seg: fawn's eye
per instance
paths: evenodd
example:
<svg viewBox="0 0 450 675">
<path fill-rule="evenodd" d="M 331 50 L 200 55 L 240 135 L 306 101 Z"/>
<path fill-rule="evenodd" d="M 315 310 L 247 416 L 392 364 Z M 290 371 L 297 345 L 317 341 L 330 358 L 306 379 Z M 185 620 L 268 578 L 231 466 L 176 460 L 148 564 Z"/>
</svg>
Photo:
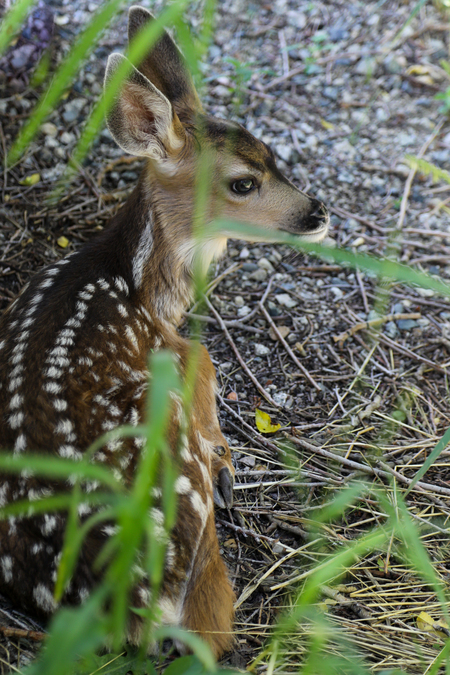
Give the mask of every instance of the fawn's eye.
<svg viewBox="0 0 450 675">
<path fill-rule="evenodd" d="M 236 193 L 242 195 L 248 193 L 256 187 L 255 181 L 251 178 L 241 179 L 234 181 L 231 185 L 231 190 Z"/>
<path fill-rule="evenodd" d="M 226 451 L 225 447 L 223 446 L 215 446 L 214 448 L 214 452 L 220 457 L 225 455 Z"/>
</svg>

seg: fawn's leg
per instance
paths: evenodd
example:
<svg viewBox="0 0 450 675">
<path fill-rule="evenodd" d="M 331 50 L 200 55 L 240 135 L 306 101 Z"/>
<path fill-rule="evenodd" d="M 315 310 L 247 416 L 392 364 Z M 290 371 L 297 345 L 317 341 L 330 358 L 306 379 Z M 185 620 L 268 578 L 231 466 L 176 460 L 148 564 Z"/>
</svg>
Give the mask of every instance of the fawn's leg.
<svg viewBox="0 0 450 675">
<path fill-rule="evenodd" d="M 210 645 L 215 656 L 219 657 L 225 652 L 231 649 L 233 644 L 234 593 L 232 589 L 225 564 L 220 556 L 214 521 L 211 515 L 199 546 L 197 555 L 193 564 L 192 573 L 187 585 L 182 617 L 182 625 L 188 629 L 196 632 Z"/>
</svg>

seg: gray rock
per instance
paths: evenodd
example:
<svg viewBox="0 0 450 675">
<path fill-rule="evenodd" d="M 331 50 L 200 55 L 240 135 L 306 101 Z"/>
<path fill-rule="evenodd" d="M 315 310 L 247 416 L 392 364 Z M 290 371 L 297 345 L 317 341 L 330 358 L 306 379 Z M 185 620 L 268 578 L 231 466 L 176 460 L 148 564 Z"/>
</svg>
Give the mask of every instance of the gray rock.
<svg viewBox="0 0 450 675">
<path fill-rule="evenodd" d="M 270 354 L 271 350 L 263 344 L 259 343 L 255 343 L 254 346 L 255 352 L 257 356 L 266 356 Z"/>
</svg>

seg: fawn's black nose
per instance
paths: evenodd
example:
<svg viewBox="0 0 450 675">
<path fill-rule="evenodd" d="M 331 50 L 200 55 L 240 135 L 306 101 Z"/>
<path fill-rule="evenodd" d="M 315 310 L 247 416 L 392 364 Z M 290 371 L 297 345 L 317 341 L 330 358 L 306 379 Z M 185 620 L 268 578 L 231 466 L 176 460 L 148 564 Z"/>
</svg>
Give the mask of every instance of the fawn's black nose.
<svg viewBox="0 0 450 675">
<path fill-rule="evenodd" d="M 319 231 L 329 226 L 329 213 L 325 205 L 320 201 L 314 198 L 311 198 L 311 210 L 304 222 L 304 231 L 313 233 L 315 231 Z"/>
</svg>

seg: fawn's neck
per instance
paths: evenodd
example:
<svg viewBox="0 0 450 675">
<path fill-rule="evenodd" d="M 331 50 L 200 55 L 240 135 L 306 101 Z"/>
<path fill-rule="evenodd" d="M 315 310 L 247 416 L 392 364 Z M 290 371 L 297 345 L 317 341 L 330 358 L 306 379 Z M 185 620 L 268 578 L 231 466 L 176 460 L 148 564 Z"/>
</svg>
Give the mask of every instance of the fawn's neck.
<svg viewBox="0 0 450 675">
<path fill-rule="evenodd" d="M 129 199 L 116 216 L 110 226 L 105 232 L 105 237 L 108 241 L 102 246 L 115 254 L 107 259 L 115 274 L 120 273 L 135 291 L 137 301 L 143 304 L 153 317 L 176 324 L 180 321 L 183 312 L 192 300 L 193 288 L 194 247 L 193 242 L 190 204 L 186 202 L 182 193 L 168 196 L 164 190 L 150 184 L 144 174 Z"/>
</svg>

